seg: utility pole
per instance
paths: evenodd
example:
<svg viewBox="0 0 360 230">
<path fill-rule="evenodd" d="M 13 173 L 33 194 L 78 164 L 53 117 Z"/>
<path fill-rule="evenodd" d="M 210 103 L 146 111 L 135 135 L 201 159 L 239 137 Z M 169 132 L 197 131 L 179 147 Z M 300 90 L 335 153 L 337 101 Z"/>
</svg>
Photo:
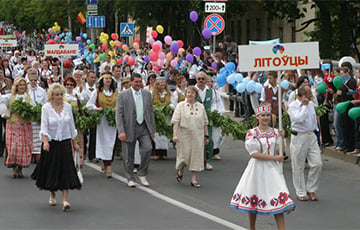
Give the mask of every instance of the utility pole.
<svg viewBox="0 0 360 230">
<path fill-rule="evenodd" d="M 72 32 L 71 20 L 70 11 L 70 0 L 67 0 L 68 6 L 67 7 L 68 21 L 69 32 Z"/>
</svg>

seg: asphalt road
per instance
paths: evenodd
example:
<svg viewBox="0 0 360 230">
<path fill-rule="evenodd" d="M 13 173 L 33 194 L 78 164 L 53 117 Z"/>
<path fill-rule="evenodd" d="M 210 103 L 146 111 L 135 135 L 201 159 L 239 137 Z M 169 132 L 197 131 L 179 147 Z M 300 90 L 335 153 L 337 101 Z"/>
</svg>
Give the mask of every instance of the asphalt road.
<svg viewBox="0 0 360 230">
<path fill-rule="evenodd" d="M 57 206 L 49 207 L 48 203 L 49 193 L 38 189 L 30 178 L 34 165 L 24 170 L 25 179 L 14 179 L 10 177 L 11 170 L 4 167 L 0 167 L 0 229 L 160 229 L 241 229 L 248 228 L 247 215 L 236 211 L 228 207 L 231 196 L 246 165 L 249 158 L 242 141 L 233 142 L 230 137 L 226 139 L 221 151 L 222 161 L 213 161 L 214 171 L 205 171 L 199 174 L 199 181 L 201 188 L 197 189 L 190 186 L 190 172 L 185 172 L 183 183 L 177 183 L 175 179 L 175 151 L 171 149 L 166 160 L 151 161 L 148 179 L 151 186 L 147 188 L 140 186 L 133 188 L 128 188 L 123 177 L 122 161 L 117 157 L 113 165 L 114 177 L 108 180 L 100 171 L 99 164 L 87 163 L 83 170 L 85 180 L 82 190 L 70 191 L 69 200 L 72 206 L 69 212 L 62 212 L 60 203 L 61 193 L 57 193 Z M 360 167 L 351 163 L 331 157 L 323 156 L 323 168 L 320 187 L 318 193 L 319 201 L 315 202 L 310 201 L 302 202 L 295 200 L 297 205 L 296 210 L 285 217 L 287 229 L 360 229 L 358 220 L 360 203 Z M 276 229 L 275 219 L 271 216 L 259 216 L 257 220 L 257 229 Z M 291 195 L 295 197 L 291 176 L 290 159 L 284 163 L 284 173 Z"/>
</svg>

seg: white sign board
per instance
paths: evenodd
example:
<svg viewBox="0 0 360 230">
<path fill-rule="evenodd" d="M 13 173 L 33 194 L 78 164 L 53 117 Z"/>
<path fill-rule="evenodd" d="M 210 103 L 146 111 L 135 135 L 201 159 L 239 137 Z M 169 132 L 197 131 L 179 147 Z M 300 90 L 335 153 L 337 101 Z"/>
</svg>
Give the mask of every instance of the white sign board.
<svg viewBox="0 0 360 230">
<path fill-rule="evenodd" d="M 77 44 L 47 44 L 49 45 L 45 45 L 45 56 L 75 56 L 79 55 L 79 48 Z"/>
<path fill-rule="evenodd" d="M 225 13 L 226 9 L 226 3 L 220 3 L 210 2 L 206 2 L 205 5 L 205 12 L 208 13 Z"/>
<path fill-rule="evenodd" d="M 253 71 L 282 70 L 305 69 L 310 69 L 319 68 L 320 57 L 319 54 L 319 46 L 318 42 L 306 42 L 302 43 L 288 43 L 274 44 L 252 45 L 239 45 L 239 64 L 238 68 L 240 72 Z"/>
<path fill-rule="evenodd" d="M 16 47 L 17 45 L 17 40 L 10 40 L 0 39 L 0 47 Z"/>
</svg>

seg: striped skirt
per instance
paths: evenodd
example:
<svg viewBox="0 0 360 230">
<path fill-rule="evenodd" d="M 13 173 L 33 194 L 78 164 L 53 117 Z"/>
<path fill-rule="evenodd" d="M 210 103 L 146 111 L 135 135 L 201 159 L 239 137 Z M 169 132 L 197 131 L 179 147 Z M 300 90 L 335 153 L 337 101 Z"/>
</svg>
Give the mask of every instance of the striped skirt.
<svg viewBox="0 0 360 230">
<path fill-rule="evenodd" d="M 30 122 L 26 122 L 21 119 L 19 119 L 15 122 L 8 120 L 6 124 L 6 142 L 7 152 L 5 164 L 8 168 L 17 166 L 22 167 L 29 167 L 31 160 L 31 156 L 33 149 L 33 140 L 32 127 Z"/>
<path fill-rule="evenodd" d="M 41 150 L 42 141 L 40 137 L 40 125 L 36 122 L 31 122 L 33 135 L 33 149 L 32 154 L 40 154 Z"/>
</svg>

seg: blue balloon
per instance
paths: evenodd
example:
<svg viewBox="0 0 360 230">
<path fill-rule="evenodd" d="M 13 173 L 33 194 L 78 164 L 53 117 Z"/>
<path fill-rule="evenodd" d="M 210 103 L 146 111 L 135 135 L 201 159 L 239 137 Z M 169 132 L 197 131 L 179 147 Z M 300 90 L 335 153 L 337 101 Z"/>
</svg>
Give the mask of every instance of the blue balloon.
<svg viewBox="0 0 360 230">
<path fill-rule="evenodd" d="M 236 88 L 237 92 L 241 93 L 245 92 L 246 87 L 244 83 L 239 83 L 241 84 L 238 84 Z"/>
<path fill-rule="evenodd" d="M 91 44 L 91 40 L 89 38 L 87 41 L 88 46 L 89 45 Z"/>
<path fill-rule="evenodd" d="M 238 82 L 234 82 L 232 85 L 235 90 L 236 88 L 239 83 Z"/>
<path fill-rule="evenodd" d="M 237 82 L 241 82 L 243 79 L 243 75 L 240 73 L 235 73 L 235 81 Z"/>
<path fill-rule="evenodd" d="M 255 87 L 255 92 L 259 94 L 262 92 L 263 87 L 260 83 L 256 82 Z"/>
<path fill-rule="evenodd" d="M 85 33 L 83 33 L 82 38 L 87 39 L 88 37 L 89 36 Z"/>
<path fill-rule="evenodd" d="M 226 68 L 224 67 L 222 67 L 219 72 L 220 74 L 224 74 L 226 72 Z"/>
<path fill-rule="evenodd" d="M 253 93 L 255 90 L 256 85 L 255 81 L 251 80 L 249 80 L 246 85 L 246 91 L 250 93 Z"/>
<path fill-rule="evenodd" d="M 243 78 L 242 82 L 244 83 L 248 83 L 246 82 L 250 81 L 250 78 L 248 77 L 244 78 Z"/>
<path fill-rule="evenodd" d="M 231 62 L 228 62 L 225 67 L 229 72 L 230 72 L 234 71 L 236 67 L 235 63 Z"/>
<path fill-rule="evenodd" d="M 287 90 L 290 84 L 290 82 L 289 81 L 285 79 L 286 80 L 282 80 L 280 83 L 280 86 L 284 89 L 286 90 L 286 88 Z"/>
<path fill-rule="evenodd" d="M 219 87 L 223 87 L 225 84 L 225 82 L 218 82 L 217 85 Z"/>
<path fill-rule="evenodd" d="M 227 77 L 227 81 L 229 84 L 233 84 L 236 80 L 234 72 L 233 74 L 231 74 Z"/>
<path fill-rule="evenodd" d="M 217 83 L 220 87 L 220 85 L 224 85 L 226 83 L 226 79 L 225 75 L 221 74 L 220 73 L 217 77 Z"/>
</svg>

